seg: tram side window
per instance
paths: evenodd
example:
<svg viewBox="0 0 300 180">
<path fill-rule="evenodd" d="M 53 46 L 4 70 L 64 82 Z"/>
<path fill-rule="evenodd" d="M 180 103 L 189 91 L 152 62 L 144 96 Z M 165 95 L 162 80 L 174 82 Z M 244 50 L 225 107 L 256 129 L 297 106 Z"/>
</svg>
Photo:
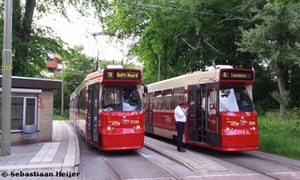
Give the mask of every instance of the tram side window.
<svg viewBox="0 0 300 180">
<path fill-rule="evenodd" d="M 171 106 L 172 100 L 172 90 L 170 89 L 166 90 L 164 90 L 163 93 L 163 109 L 166 110 L 172 110 Z"/>
<path fill-rule="evenodd" d="M 146 94 L 144 94 L 142 98 L 143 100 L 142 99 L 143 105 L 143 110 L 146 110 L 148 106 L 148 99 Z"/>
<path fill-rule="evenodd" d="M 162 91 L 158 91 L 154 93 L 154 109 L 159 110 L 163 109 L 162 108 Z"/>
<path fill-rule="evenodd" d="M 86 95 L 85 90 L 86 89 L 81 90 L 77 97 L 77 103 L 79 118 L 84 118 L 84 115 L 86 107 L 86 103 L 85 99 Z"/>
<path fill-rule="evenodd" d="M 184 101 L 184 87 L 176 87 L 178 88 L 174 88 L 173 91 L 174 95 L 173 93 L 173 105 L 172 109 L 176 109 L 174 108 L 180 103 L 178 102 Z"/>
</svg>

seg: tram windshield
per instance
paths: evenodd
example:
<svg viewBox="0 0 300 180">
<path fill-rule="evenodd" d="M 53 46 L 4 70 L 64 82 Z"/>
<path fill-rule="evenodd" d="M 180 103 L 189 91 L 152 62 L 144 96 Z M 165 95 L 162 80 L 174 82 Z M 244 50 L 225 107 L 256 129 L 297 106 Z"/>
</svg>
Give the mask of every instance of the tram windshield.
<svg viewBox="0 0 300 180">
<path fill-rule="evenodd" d="M 136 86 L 104 86 L 102 92 L 101 101 L 102 106 L 101 106 L 103 111 L 135 111 L 142 110 L 142 103 L 138 90 Z"/>
<path fill-rule="evenodd" d="M 239 86 L 227 87 L 229 86 L 223 87 L 221 85 L 220 90 L 220 101 L 219 108 L 220 112 L 253 112 L 254 110 L 253 102 L 252 101 L 245 87 L 243 86 Z"/>
</svg>

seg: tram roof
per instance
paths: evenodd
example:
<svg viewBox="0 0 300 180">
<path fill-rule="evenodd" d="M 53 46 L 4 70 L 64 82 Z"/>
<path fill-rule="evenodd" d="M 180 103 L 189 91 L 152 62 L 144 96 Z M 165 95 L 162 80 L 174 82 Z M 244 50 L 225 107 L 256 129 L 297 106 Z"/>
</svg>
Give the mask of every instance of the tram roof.
<svg viewBox="0 0 300 180">
<path fill-rule="evenodd" d="M 172 88 L 190 85 L 191 84 L 202 84 L 208 82 L 214 82 L 219 81 L 219 75 L 220 69 L 213 69 L 215 70 L 201 71 L 195 71 L 195 72 L 182 75 L 168 79 L 157 82 L 147 85 L 148 86 L 148 90 L 151 91 L 155 89 L 164 89 L 164 87 L 167 88 Z"/>
</svg>

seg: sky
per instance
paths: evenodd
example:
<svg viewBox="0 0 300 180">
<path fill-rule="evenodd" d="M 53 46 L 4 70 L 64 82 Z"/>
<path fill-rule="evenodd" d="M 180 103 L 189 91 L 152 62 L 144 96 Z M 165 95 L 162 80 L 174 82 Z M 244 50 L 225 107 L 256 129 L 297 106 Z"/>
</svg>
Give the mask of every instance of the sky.
<svg viewBox="0 0 300 180">
<path fill-rule="evenodd" d="M 96 40 L 91 33 L 101 32 L 101 26 L 95 18 L 91 17 L 80 17 L 79 13 L 73 12 L 68 12 L 68 15 L 72 23 L 68 22 L 65 18 L 63 18 L 58 15 L 50 15 L 42 18 L 37 24 L 53 27 L 52 28 L 62 40 L 70 44 L 71 48 L 75 45 L 83 45 L 84 49 L 83 52 L 88 56 L 92 57 L 96 57 L 99 51 L 99 59 L 113 60 L 120 61 L 124 56 L 124 61 L 126 61 L 125 55 L 127 51 L 126 45 L 122 46 L 120 42 L 116 42 L 116 38 L 113 38 L 114 41 L 111 43 L 107 43 L 110 37 L 102 35 L 96 36 Z"/>
</svg>

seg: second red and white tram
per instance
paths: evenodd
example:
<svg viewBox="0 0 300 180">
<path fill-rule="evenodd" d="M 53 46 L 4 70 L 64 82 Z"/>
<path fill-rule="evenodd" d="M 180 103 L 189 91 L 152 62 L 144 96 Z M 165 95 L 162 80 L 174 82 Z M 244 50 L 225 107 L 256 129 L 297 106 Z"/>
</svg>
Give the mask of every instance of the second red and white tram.
<svg viewBox="0 0 300 180">
<path fill-rule="evenodd" d="M 254 108 L 252 100 L 252 85 L 255 79 L 255 74 L 254 70 L 228 67 L 217 66 L 217 68 L 209 68 L 205 71 L 194 72 L 151 84 L 146 85 L 148 92 L 144 96 L 145 124 L 145 130 L 146 132 L 172 139 L 176 138 L 177 134 L 175 126 L 174 110 L 180 101 L 184 101 L 189 109 L 185 126 L 184 136 L 183 140 L 185 144 L 204 147 L 222 151 L 246 151 L 257 150 L 259 145 L 258 116 Z"/>
</svg>

